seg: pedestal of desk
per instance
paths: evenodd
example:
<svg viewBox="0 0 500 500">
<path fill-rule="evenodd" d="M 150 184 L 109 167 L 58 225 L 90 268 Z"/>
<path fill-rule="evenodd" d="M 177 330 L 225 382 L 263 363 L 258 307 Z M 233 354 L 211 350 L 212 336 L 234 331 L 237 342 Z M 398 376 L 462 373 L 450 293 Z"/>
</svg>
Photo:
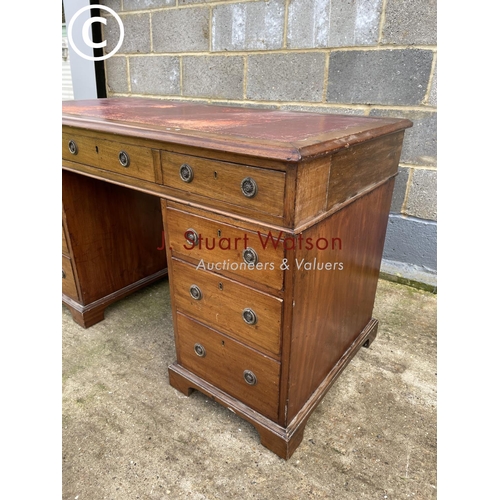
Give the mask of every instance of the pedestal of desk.
<svg viewBox="0 0 500 500">
<path fill-rule="evenodd" d="M 160 201 L 157 197 L 85 176 L 63 170 L 63 234 L 62 253 L 63 267 L 62 286 L 63 290 L 62 301 L 70 309 L 73 319 L 81 326 L 86 328 L 102 320 L 107 306 L 167 275 L 166 257 L 163 245 Z"/>
<path fill-rule="evenodd" d="M 378 321 L 371 317 L 374 303 L 394 180 L 390 180 L 312 225 L 299 235 L 285 235 L 288 249 L 283 249 L 288 264 L 284 270 L 282 290 L 261 294 L 245 281 L 246 293 L 240 292 L 241 283 L 227 280 L 223 272 L 207 272 L 181 261 L 178 253 L 180 234 L 176 227 L 179 220 L 196 231 L 204 224 L 200 235 L 210 236 L 220 225 L 222 235 L 238 230 L 210 220 L 211 214 L 208 210 L 204 219 L 168 208 L 168 201 L 164 205 L 164 216 L 171 248 L 169 265 L 171 269 L 171 296 L 176 334 L 177 362 L 169 367 L 170 384 L 187 396 L 195 389 L 217 401 L 251 423 L 259 433 L 262 444 L 284 459 L 289 459 L 301 441 L 308 418 L 343 370 L 361 347 L 371 345 L 377 335 Z M 258 319 L 253 330 L 238 320 L 238 311 L 243 311 L 247 306 L 254 310 Z M 271 281 L 269 271 L 255 272 L 260 281 L 255 287 Z M 255 375 L 254 384 L 246 385 L 243 374 L 248 370 Z M 193 282 L 200 294 L 189 297 L 188 289 Z M 272 342 L 276 324 L 280 325 L 277 342 Z M 276 301 L 282 301 L 281 313 L 275 313 Z M 208 262 L 211 258 L 210 252 L 199 250 Z M 263 263 L 268 257 L 260 248 L 259 257 Z"/>
</svg>

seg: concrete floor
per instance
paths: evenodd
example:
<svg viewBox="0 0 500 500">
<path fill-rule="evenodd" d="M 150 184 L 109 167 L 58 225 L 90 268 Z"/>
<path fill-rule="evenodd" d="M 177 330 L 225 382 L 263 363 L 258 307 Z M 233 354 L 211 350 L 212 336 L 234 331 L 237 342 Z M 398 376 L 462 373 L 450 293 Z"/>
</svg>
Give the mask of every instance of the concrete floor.
<svg viewBox="0 0 500 500">
<path fill-rule="evenodd" d="M 436 494 L 436 295 L 380 279 L 374 314 L 380 321 L 378 338 L 369 349 L 361 349 L 310 418 L 302 443 L 289 461 L 284 461 L 259 444 L 259 436 L 252 426 L 197 391 L 187 398 L 169 386 L 167 367 L 175 359 L 168 282 L 164 280 L 109 307 L 104 321 L 86 330 L 74 324 L 67 309 L 63 307 L 63 500 L 146 499 L 327 499 L 433 499 Z"/>
</svg>

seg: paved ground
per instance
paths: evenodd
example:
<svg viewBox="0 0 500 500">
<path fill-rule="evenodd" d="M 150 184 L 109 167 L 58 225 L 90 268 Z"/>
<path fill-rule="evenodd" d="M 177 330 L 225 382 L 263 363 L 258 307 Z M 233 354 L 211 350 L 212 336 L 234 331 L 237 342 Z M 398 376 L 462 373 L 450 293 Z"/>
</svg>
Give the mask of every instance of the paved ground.
<svg viewBox="0 0 500 500">
<path fill-rule="evenodd" d="M 108 308 L 105 321 L 85 331 L 73 322 L 69 313 L 63 306 L 63 499 L 93 500 L 116 499 L 299 499 L 436 499 L 436 295 L 402 285 L 380 280 L 374 314 L 380 321 L 379 335 L 371 348 L 361 350 L 332 388 L 310 419 L 301 445 L 289 461 L 284 461 L 260 445 L 258 435 L 251 425 L 199 393 L 186 398 L 168 385 L 167 366 L 175 359 L 168 282 L 162 281 Z"/>
</svg>

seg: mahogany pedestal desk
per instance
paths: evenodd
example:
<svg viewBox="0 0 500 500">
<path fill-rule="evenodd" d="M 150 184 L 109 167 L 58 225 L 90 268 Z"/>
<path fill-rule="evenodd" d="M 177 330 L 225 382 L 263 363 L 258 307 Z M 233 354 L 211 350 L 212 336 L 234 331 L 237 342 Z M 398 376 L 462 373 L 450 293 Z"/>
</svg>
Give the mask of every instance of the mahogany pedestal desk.
<svg viewBox="0 0 500 500">
<path fill-rule="evenodd" d="M 63 103 L 63 300 L 83 327 L 102 320 L 106 305 L 166 274 L 165 253 L 159 250 L 163 226 L 171 294 L 177 359 L 169 368 L 170 385 L 187 395 L 195 388 L 255 425 L 263 445 L 287 460 L 299 445 L 309 416 L 359 348 L 374 341 L 378 325 L 372 314 L 394 181 L 401 151 L 404 129 L 411 126 L 409 120 L 275 111 L 204 105 L 135 98 L 114 98 Z"/>
</svg>

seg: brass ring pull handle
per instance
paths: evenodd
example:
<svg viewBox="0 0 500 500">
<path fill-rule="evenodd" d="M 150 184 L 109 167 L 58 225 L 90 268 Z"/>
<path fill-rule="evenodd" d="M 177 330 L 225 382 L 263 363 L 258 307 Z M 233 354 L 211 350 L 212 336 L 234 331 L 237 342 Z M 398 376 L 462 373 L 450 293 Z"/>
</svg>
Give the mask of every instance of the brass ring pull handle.
<svg viewBox="0 0 500 500">
<path fill-rule="evenodd" d="M 205 357 L 206 355 L 206 351 L 204 347 L 201 344 L 197 343 L 194 346 L 194 350 L 197 356 L 201 357 Z"/>
<path fill-rule="evenodd" d="M 129 155 L 123 150 L 119 152 L 118 157 L 120 164 L 124 167 L 128 167 L 130 164 L 130 160 Z"/>
<path fill-rule="evenodd" d="M 257 316 L 255 312 L 250 308 L 245 308 L 242 313 L 242 317 L 245 323 L 249 325 L 255 325 L 257 322 Z"/>
<path fill-rule="evenodd" d="M 193 180 L 194 176 L 194 173 L 192 167 L 186 163 L 185 163 L 183 164 L 182 164 L 179 170 L 179 174 L 182 181 L 189 183 Z"/>
<path fill-rule="evenodd" d="M 192 284 L 190 288 L 190 293 L 191 297 L 195 300 L 201 300 L 202 298 L 202 292 L 200 288 L 196 285 Z"/>
<path fill-rule="evenodd" d="M 258 262 L 258 254 L 253 248 L 249 247 L 245 249 L 244 249 L 242 253 L 243 260 L 248 264 L 251 264 L 256 265 Z"/>
<path fill-rule="evenodd" d="M 191 245 L 195 246 L 198 244 L 199 238 L 197 233 L 194 229 L 190 228 L 185 232 L 185 234 L 187 243 L 191 244 Z"/>
<path fill-rule="evenodd" d="M 257 378 L 253 372 L 249 370 L 245 370 L 243 373 L 243 376 L 246 383 L 250 385 L 256 385 L 257 381 Z"/>
<path fill-rule="evenodd" d="M 77 155 L 78 153 L 78 147 L 75 141 L 74 140 L 70 140 L 68 143 L 68 148 L 71 154 L 73 155 Z"/>
<path fill-rule="evenodd" d="M 252 198 L 256 195 L 258 191 L 258 187 L 256 182 L 253 178 L 249 177 L 245 177 L 241 182 L 240 188 L 244 196 L 249 197 L 247 198 Z"/>
</svg>

